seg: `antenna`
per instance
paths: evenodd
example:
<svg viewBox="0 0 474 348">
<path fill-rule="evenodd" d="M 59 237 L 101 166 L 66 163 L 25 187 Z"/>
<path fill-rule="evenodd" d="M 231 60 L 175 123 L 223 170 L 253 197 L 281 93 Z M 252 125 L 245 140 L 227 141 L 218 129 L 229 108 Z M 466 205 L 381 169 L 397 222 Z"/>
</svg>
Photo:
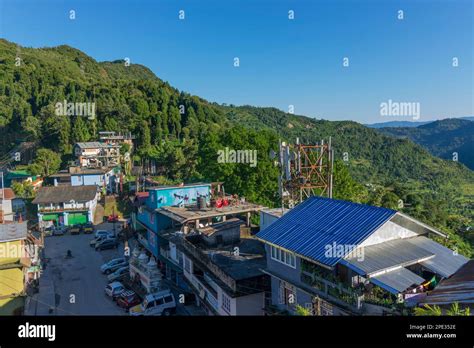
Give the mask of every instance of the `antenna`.
<svg viewBox="0 0 474 348">
<path fill-rule="evenodd" d="M 291 208 L 296 204 L 311 196 L 322 196 L 332 198 L 333 190 L 333 171 L 334 153 L 332 147 L 332 140 L 330 136 L 326 143 L 323 138 L 320 142 L 313 145 L 301 143 L 298 137 L 295 144 L 287 144 L 280 140 L 279 145 L 280 148 L 279 155 L 280 174 L 278 180 L 279 192 L 281 199 L 282 208 L 286 207 Z"/>
</svg>

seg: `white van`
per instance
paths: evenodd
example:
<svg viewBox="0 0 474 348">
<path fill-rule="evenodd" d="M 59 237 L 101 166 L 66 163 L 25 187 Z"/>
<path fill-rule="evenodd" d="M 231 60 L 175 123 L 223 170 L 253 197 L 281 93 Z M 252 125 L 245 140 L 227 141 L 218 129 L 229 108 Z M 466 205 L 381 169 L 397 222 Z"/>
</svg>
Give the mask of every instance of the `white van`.
<svg viewBox="0 0 474 348">
<path fill-rule="evenodd" d="M 176 304 L 175 299 L 173 295 L 169 289 L 152 294 L 146 295 L 142 303 L 130 308 L 129 312 L 131 316 L 139 316 L 143 315 L 147 316 L 158 315 L 168 316 L 176 311 Z"/>
</svg>

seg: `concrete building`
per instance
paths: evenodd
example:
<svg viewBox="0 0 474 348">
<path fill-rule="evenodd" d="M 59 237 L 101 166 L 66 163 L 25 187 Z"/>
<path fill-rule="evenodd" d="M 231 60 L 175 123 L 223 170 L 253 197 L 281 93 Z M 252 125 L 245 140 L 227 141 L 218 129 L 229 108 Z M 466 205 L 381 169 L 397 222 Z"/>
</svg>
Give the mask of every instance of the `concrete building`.
<svg viewBox="0 0 474 348">
<path fill-rule="evenodd" d="M 85 223 L 94 221 L 94 215 L 99 195 L 97 191 L 97 186 L 93 185 L 77 186 L 71 186 L 62 185 L 53 187 L 41 187 L 32 203 L 37 204 L 38 210 L 38 221 L 40 227 L 46 227 L 53 224 L 66 226 Z"/>
<path fill-rule="evenodd" d="M 26 294 L 32 281 L 38 278 L 40 273 L 40 262 L 39 251 L 42 243 L 27 232 L 27 221 L 23 222 L 10 222 L 0 224 L 0 315 L 22 315 L 25 304 Z"/>
<path fill-rule="evenodd" d="M 399 313 L 420 295 L 432 288 L 442 279 L 453 275 L 468 259 L 429 239 L 428 235 L 445 236 L 438 231 L 412 218 L 393 210 L 320 197 L 310 197 L 259 232 L 256 237 L 266 244 L 267 262 L 266 273 L 271 276 L 272 292 L 272 304 L 268 309 L 268 313 L 295 313 L 299 306 L 305 308 L 314 315 L 349 315 Z"/>
<path fill-rule="evenodd" d="M 108 167 L 97 168 L 69 167 L 69 170 L 60 171 L 50 176 L 48 179 L 52 180 L 52 184 L 55 186 L 63 185 L 80 186 L 96 185 L 103 194 L 118 192 L 118 185 L 120 181 L 120 172 L 119 168 L 106 168 Z"/>
<path fill-rule="evenodd" d="M 168 240 L 168 245 L 163 245 L 161 257 L 172 263 L 182 270 L 185 280 L 194 294 L 198 305 L 205 309 L 209 315 L 264 315 L 266 293 L 270 290 L 269 279 L 262 271 L 266 264 L 265 254 L 263 244 L 252 238 L 240 238 L 240 226 L 245 223 L 237 218 L 202 229 L 198 229 L 186 235 L 178 232 L 161 233 L 161 238 Z M 209 238 L 211 234 L 214 238 Z"/>
<path fill-rule="evenodd" d="M 75 144 L 74 149 L 74 153 L 77 158 L 78 165 L 82 167 L 91 167 L 95 168 L 106 167 L 112 167 L 120 165 L 120 145 L 112 143 L 96 142 L 81 142 Z"/>
<path fill-rule="evenodd" d="M 15 214 L 13 208 L 13 202 L 15 198 L 15 195 L 12 189 L 8 188 L 3 188 L 5 189 L 0 189 L 0 223 L 9 222 L 11 222 L 15 220 Z"/>
</svg>

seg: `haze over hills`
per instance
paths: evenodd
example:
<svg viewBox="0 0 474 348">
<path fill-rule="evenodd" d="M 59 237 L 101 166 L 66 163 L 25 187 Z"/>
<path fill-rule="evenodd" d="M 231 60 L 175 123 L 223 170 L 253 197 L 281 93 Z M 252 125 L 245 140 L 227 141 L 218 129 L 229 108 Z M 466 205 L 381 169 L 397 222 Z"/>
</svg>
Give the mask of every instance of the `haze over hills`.
<svg viewBox="0 0 474 348">
<path fill-rule="evenodd" d="M 474 122 L 469 120 L 469 118 L 453 118 L 433 122 L 415 127 L 397 127 L 379 128 L 380 132 L 402 138 L 407 138 L 425 147 L 434 155 L 449 160 L 457 160 L 464 164 L 471 169 L 474 169 Z"/>
<path fill-rule="evenodd" d="M 137 165 L 152 160 L 158 168 L 158 174 L 167 180 L 186 181 L 201 180 L 224 181 L 229 192 L 235 192 L 257 202 L 270 206 L 277 204 L 277 171 L 268 155 L 271 149 L 277 149 L 278 139 L 294 142 L 297 137 L 303 142 L 312 143 L 331 137 L 336 153 L 336 196 L 340 198 L 396 208 L 400 199 L 407 204 L 404 211 L 439 228 L 453 237 L 448 241 L 469 255 L 472 247 L 463 239 L 460 232 L 473 218 L 474 173 L 462 164 L 437 158 L 409 139 L 396 138 L 352 121 L 327 121 L 286 113 L 277 109 L 247 106 L 220 105 L 180 91 L 158 78 L 146 67 L 133 64 L 126 66 L 122 60 L 110 62 L 98 62 L 77 49 L 66 46 L 39 49 L 21 48 L 22 65 L 16 66 L 17 45 L 0 39 L 0 126 L 4 153 L 21 137 L 37 140 L 40 147 L 48 148 L 62 156 L 63 166 L 71 156 L 74 142 L 94 140 L 99 130 L 130 131 L 137 136 L 137 148 L 134 159 Z M 258 165 L 254 168 L 243 165 L 217 163 L 217 150 L 226 148 L 258 150 Z M 83 117 L 67 117 L 55 115 L 54 105 L 65 100 L 72 102 L 94 102 L 96 106 L 96 117 L 90 120 Z"/>
<path fill-rule="evenodd" d="M 398 127 L 417 127 L 426 124 L 431 123 L 437 121 L 404 121 L 400 120 L 402 121 L 390 121 L 377 123 L 367 124 L 363 124 L 366 126 L 372 128 L 377 128 Z M 457 117 L 454 119 L 460 119 L 465 120 L 474 121 L 474 116 L 466 116 L 464 117 Z"/>
</svg>

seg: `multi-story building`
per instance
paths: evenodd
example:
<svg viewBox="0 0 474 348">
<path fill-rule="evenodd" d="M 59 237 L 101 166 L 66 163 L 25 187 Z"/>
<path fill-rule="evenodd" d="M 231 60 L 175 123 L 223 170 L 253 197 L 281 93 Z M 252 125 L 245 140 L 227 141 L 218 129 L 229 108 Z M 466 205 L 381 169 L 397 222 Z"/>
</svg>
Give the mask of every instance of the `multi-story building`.
<svg viewBox="0 0 474 348">
<path fill-rule="evenodd" d="M 28 288 L 32 281 L 39 277 L 40 269 L 40 263 L 39 252 L 41 245 L 40 241 L 35 239 L 27 230 L 27 221 L 22 222 L 9 222 L 0 224 L 0 315 L 22 315 L 25 305 L 25 301 Z"/>
<path fill-rule="evenodd" d="M 265 263 L 263 245 L 254 239 L 241 237 L 250 237 L 250 218 L 252 213 L 258 213 L 263 207 L 232 197 L 219 197 L 220 187 L 215 187 L 211 184 L 192 184 L 186 185 L 149 188 L 147 194 L 139 194 L 134 201 L 137 210 L 135 222 L 139 229 L 138 239 L 147 252 L 143 259 L 149 256 L 157 260 L 158 266 L 167 280 L 187 293 L 193 293 L 199 304 L 210 313 L 222 315 L 249 314 L 263 314 L 264 303 L 268 277 L 262 273 Z M 145 288 L 151 280 L 143 271 L 140 275 Z M 131 264 L 131 273 L 137 274 L 138 270 L 133 269 Z M 142 271 L 147 270 L 142 262 Z"/>
<path fill-rule="evenodd" d="M 96 168 L 107 167 L 112 167 L 120 165 L 120 145 L 115 143 L 93 142 L 80 142 L 75 144 L 74 149 L 74 153 L 77 158 L 78 165 L 82 167 L 92 167 Z"/>
<path fill-rule="evenodd" d="M 118 191 L 117 187 L 120 181 L 120 172 L 119 168 L 107 168 L 109 167 L 97 168 L 71 167 L 67 170 L 60 171 L 48 177 L 54 186 L 64 185 L 81 186 L 96 185 L 101 192 L 105 193 L 113 193 Z"/>
<path fill-rule="evenodd" d="M 161 238 L 168 240 L 168 245 L 163 244 L 160 257 L 166 261 L 168 269 L 170 267 L 170 263 L 183 272 L 184 279 L 194 294 L 198 305 L 207 311 L 208 315 L 264 315 L 266 296 L 270 289 L 268 277 L 262 271 L 265 267 L 266 262 L 263 244 L 252 238 L 241 238 L 241 227 L 244 223 L 241 219 L 234 218 L 227 221 L 194 230 L 186 235 L 179 232 L 162 233 Z"/>
<path fill-rule="evenodd" d="M 455 273 L 468 259 L 433 241 L 427 235 L 434 235 L 445 238 L 443 234 L 433 228 L 399 212 L 390 209 L 319 197 L 311 197 L 291 210 L 259 232 L 256 237 L 266 244 L 267 264 L 266 273 L 271 276 L 272 304 L 267 311 L 273 313 L 294 313 L 304 307 L 308 313 L 319 315 L 372 314 L 399 313 L 409 306 L 416 304 L 427 290 L 435 286 L 438 281 Z"/>
<path fill-rule="evenodd" d="M 94 216 L 99 194 L 96 185 L 74 186 L 59 185 L 51 187 L 41 187 L 32 203 L 37 205 L 38 213 L 38 221 L 40 227 L 46 227 L 52 224 L 57 225 L 63 225 L 67 226 L 77 224 L 81 224 L 89 222 L 94 222 Z"/>
<path fill-rule="evenodd" d="M 15 198 L 15 195 L 12 189 L 8 188 L 3 188 L 5 189 L 0 189 L 0 223 L 9 222 L 11 222 L 15 220 L 15 215 L 13 207 L 13 202 Z"/>
</svg>

